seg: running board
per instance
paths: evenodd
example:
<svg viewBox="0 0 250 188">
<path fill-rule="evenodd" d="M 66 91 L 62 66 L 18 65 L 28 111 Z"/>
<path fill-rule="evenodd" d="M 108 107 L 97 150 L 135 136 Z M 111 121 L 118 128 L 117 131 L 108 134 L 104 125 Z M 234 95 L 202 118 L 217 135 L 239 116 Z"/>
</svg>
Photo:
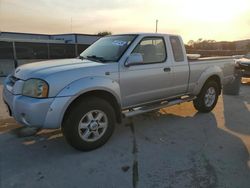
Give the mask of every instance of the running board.
<svg viewBox="0 0 250 188">
<path fill-rule="evenodd" d="M 160 103 L 146 106 L 141 107 L 133 108 L 124 112 L 123 113 L 124 117 L 130 117 L 144 113 L 146 113 L 151 111 L 156 110 L 167 107 L 178 104 L 185 102 L 188 102 L 193 100 L 197 97 L 191 96 L 183 98 L 179 99 L 175 99 L 170 101 L 164 101 Z"/>
</svg>

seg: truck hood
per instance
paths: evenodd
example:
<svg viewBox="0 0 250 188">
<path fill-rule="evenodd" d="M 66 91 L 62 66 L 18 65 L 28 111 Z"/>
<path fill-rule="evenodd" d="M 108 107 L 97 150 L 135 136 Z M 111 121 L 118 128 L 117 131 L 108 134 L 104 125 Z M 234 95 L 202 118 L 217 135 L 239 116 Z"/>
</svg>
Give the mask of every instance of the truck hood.
<svg viewBox="0 0 250 188">
<path fill-rule="evenodd" d="M 20 79 L 25 80 L 29 79 L 30 78 L 45 78 L 49 75 L 64 71 L 69 71 L 73 69 L 82 69 L 82 68 L 98 66 L 104 65 L 103 63 L 95 62 L 88 60 L 84 60 L 73 58 L 75 59 L 61 59 L 44 61 L 23 65 L 19 67 L 15 70 L 14 76 Z"/>
</svg>

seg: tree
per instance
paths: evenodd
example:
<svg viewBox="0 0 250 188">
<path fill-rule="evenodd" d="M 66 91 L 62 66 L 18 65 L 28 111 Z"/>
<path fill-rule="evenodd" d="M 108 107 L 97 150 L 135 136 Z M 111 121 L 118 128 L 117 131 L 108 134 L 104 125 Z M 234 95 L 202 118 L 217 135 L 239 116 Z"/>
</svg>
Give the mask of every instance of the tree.
<svg viewBox="0 0 250 188">
<path fill-rule="evenodd" d="M 112 35 L 112 32 L 108 31 L 100 31 L 102 32 L 98 32 L 97 35 L 102 36 Z"/>
<path fill-rule="evenodd" d="M 214 40 L 204 40 L 201 38 L 200 38 L 196 41 L 190 40 L 188 43 L 188 45 L 194 49 L 199 50 L 214 50 L 216 48 L 215 43 L 216 45 L 216 41 Z"/>
<path fill-rule="evenodd" d="M 236 50 L 236 46 L 235 42 L 222 42 L 221 45 L 222 45 L 222 49 L 225 50 Z"/>
<path fill-rule="evenodd" d="M 194 48 L 195 41 L 193 40 L 189 40 L 187 44 L 188 47 L 190 48 Z"/>
<path fill-rule="evenodd" d="M 246 49 L 249 50 L 250 50 L 250 42 L 246 45 Z"/>
<path fill-rule="evenodd" d="M 186 44 L 185 45 L 185 49 L 192 49 L 192 47 Z"/>
</svg>

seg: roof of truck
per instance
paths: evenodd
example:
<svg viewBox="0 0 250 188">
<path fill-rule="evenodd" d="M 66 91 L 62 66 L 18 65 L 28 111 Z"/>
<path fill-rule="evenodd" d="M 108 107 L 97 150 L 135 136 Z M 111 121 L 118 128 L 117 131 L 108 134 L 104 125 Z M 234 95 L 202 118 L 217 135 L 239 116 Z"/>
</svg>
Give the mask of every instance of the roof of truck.
<svg viewBox="0 0 250 188">
<path fill-rule="evenodd" d="M 114 34 L 115 35 L 142 35 L 149 36 L 147 35 L 156 36 L 163 36 L 161 35 L 170 36 L 174 36 L 172 35 L 176 36 L 180 36 L 175 34 L 160 33 L 153 33 L 139 32 L 135 32 L 133 33 L 128 33 Z"/>
</svg>

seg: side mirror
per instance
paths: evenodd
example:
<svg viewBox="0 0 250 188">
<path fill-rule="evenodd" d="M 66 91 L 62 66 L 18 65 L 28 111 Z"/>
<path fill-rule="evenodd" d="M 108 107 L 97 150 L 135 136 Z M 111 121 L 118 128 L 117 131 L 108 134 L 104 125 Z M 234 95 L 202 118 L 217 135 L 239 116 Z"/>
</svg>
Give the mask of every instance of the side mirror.
<svg viewBox="0 0 250 188">
<path fill-rule="evenodd" d="M 139 53 L 134 53 L 130 54 L 130 55 L 125 63 L 125 66 L 128 67 L 134 65 L 142 64 L 143 62 L 143 58 L 141 54 Z"/>
</svg>

